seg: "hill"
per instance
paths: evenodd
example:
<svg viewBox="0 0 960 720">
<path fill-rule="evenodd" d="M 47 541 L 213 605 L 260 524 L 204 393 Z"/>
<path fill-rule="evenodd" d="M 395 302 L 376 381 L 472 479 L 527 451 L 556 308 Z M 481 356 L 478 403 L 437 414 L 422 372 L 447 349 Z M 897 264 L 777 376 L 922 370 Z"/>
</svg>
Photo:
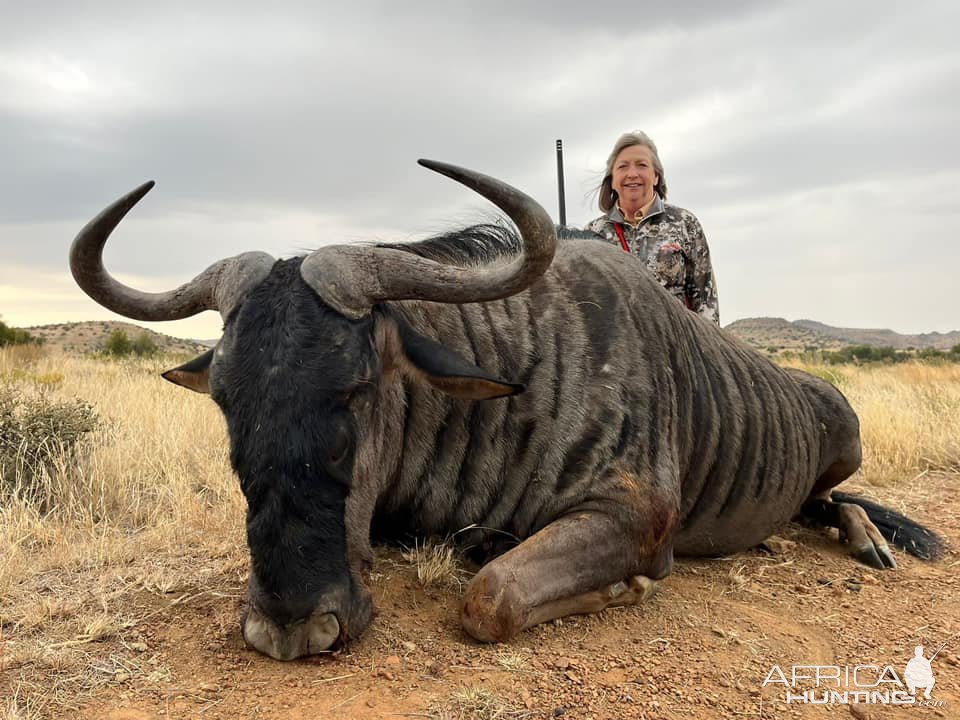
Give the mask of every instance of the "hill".
<svg viewBox="0 0 960 720">
<path fill-rule="evenodd" d="M 857 345 L 867 345 L 879 347 L 891 347 L 900 350 L 932 348 L 947 350 L 960 343 L 960 330 L 947 333 L 902 334 L 888 329 L 871 329 L 841 328 L 810 320 L 789 321 L 782 318 L 763 317 L 742 319 L 729 324 L 724 329 L 752 346 L 763 349 L 773 348 L 789 350 L 801 350 L 812 348 L 833 350 L 841 347 Z"/>
<path fill-rule="evenodd" d="M 800 351 L 811 348 L 833 350 L 854 345 L 888 346 L 900 350 L 932 348 L 947 350 L 960 343 L 960 330 L 946 333 L 903 334 L 887 329 L 841 328 L 810 320 L 789 321 L 782 318 L 761 317 L 741 319 L 728 324 L 724 329 L 753 347 L 767 351 L 771 349 Z M 215 345 L 216 341 L 174 338 L 127 322 L 113 321 L 87 321 L 83 322 L 36 326 L 25 329 L 33 335 L 44 339 L 46 346 L 72 353 L 86 353 L 101 349 L 112 332 L 123 329 L 132 340 L 145 332 L 163 352 L 199 354 Z"/>
<path fill-rule="evenodd" d="M 25 329 L 33 335 L 43 339 L 47 347 L 70 353 L 88 353 L 102 349 L 110 335 L 116 330 L 123 330 L 132 341 L 144 332 L 162 352 L 194 354 L 199 354 L 209 349 L 197 341 L 171 337 L 127 322 L 115 321 L 86 321 L 80 322 L 36 326 Z"/>
</svg>

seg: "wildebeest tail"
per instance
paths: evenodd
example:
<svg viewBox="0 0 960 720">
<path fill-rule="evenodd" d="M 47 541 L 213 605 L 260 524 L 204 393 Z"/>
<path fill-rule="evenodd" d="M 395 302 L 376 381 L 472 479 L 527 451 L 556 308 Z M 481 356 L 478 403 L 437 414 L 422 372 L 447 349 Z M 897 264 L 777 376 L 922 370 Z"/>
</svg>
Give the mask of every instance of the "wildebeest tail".
<svg viewBox="0 0 960 720">
<path fill-rule="evenodd" d="M 863 508 L 871 521 L 890 543 L 916 557 L 926 560 L 935 560 L 941 557 L 947 548 L 943 538 L 933 531 L 899 513 L 859 496 L 836 491 L 830 494 L 833 502 L 855 504 Z"/>
</svg>

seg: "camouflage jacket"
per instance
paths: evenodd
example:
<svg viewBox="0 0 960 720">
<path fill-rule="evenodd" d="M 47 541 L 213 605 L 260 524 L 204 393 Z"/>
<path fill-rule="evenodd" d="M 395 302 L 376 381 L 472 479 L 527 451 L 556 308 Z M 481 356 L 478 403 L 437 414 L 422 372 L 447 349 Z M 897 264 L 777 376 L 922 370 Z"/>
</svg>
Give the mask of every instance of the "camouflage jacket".
<svg viewBox="0 0 960 720">
<path fill-rule="evenodd" d="M 708 246 L 701 226 L 697 218 L 690 211 L 664 203 L 658 196 L 647 214 L 636 227 L 626 223 L 620 209 L 615 207 L 606 215 L 600 217 L 587 224 L 584 229 L 599 235 L 618 247 L 622 246 L 615 227 L 620 222 L 630 252 L 642 259 L 664 287 L 692 310 L 719 325 L 719 312 L 716 281 L 712 268 Z"/>
</svg>

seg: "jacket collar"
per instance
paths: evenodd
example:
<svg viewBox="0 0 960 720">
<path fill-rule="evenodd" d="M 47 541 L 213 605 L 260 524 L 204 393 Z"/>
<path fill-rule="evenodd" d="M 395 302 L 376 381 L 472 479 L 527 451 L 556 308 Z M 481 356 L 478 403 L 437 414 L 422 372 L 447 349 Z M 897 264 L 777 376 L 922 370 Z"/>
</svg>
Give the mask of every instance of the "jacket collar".
<svg viewBox="0 0 960 720">
<path fill-rule="evenodd" d="M 664 203 L 661 197 L 657 194 L 654 198 L 653 202 L 648 212 L 641 219 L 637 225 L 641 224 L 649 218 L 656 216 L 664 211 Z M 608 218 L 615 223 L 621 223 L 632 224 L 627 221 L 617 205 L 615 204 L 608 213 Z"/>
</svg>

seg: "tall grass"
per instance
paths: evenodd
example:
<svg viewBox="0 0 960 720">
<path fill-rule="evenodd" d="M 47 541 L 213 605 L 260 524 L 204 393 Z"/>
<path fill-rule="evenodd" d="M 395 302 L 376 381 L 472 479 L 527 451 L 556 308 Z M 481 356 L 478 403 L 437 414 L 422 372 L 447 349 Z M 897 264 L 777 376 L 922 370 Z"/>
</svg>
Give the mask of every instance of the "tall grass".
<svg viewBox="0 0 960 720">
<path fill-rule="evenodd" d="M 795 365 L 832 382 L 843 392 L 859 415 L 864 456 L 860 477 L 865 482 L 878 485 L 888 485 L 933 472 L 960 473 L 960 364 L 928 364 L 908 362 L 894 365 L 875 364 L 834 366 L 813 366 Z"/>
<path fill-rule="evenodd" d="M 50 354 L 16 348 L 0 348 L 0 392 L 14 393 L 40 418 L 55 414 L 57 407 L 92 406 L 97 426 L 69 450 L 56 437 L 59 425 L 49 424 L 51 437 L 40 442 L 46 450 L 41 462 L 16 469 L 19 476 L 0 483 L 0 698 L 10 698 L 7 717 L 61 716 L 84 691 L 117 681 L 95 649 L 103 639 L 135 639 L 139 622 L 151 612 L 130 602 L 145 592 L 162 598 L 204 590 L 239 594 L 247 561 L 243 533 L 245 504 L 229 466 L 223 418 L 209 398 L 176 388 L 158 376 L 174 364 L 157 359 L 109 361 Z"/>
</svg>

